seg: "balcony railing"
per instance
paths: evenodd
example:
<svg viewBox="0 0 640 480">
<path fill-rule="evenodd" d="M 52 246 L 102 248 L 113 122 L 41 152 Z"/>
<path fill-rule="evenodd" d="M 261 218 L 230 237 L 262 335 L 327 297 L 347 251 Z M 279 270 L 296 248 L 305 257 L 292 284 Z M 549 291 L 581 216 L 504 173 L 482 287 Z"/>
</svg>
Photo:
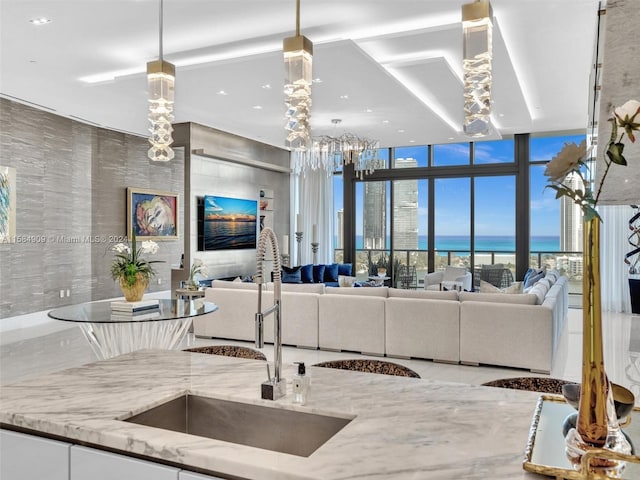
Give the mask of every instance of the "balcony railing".
<svg viewBox="0 0 640 480">
<path fill-rule="evenodd" d="M 367 280 L 370 275 L 375 274 L 378 265 L 384 265 L 387 269 L 387 275 L 391 276 L 398 264 L 415 265 L 417 274 L 418 288 L 423 288 L 424 282 L 424 277 L 428 271 L 428 250 L 395 250 L 392 258 L 389 250 L 359 249 L 356 251 L 355 270 L 355 276 L 361 281 Z M 570 306 L 581 306 L 582 284 L 582 252 L 570 251 L 554 252 L 532 251 L 529 256 L 529 265 L 533 268 L 557 269 L 563 275 L 567 276 L 569 280 Z M 512 251 L 475 251 L 473 257 L 473 270 L 471 251 L 447 251 L 437 250 L 435 256 L 435 270 L 443 270 L 447 265 L 464 266 L 473 272 L 482 265 L 490 265 L 503 264 L 505 268 L 511 270 L 515 280 L 523 280 L 516 279 L 515 270 L 516 253 Z M 334 249 L 334 261 L 342 263 L 344 256 L 343 249 Z M 393 258 L 393 263 L 388 259 Z"/>
</svg>

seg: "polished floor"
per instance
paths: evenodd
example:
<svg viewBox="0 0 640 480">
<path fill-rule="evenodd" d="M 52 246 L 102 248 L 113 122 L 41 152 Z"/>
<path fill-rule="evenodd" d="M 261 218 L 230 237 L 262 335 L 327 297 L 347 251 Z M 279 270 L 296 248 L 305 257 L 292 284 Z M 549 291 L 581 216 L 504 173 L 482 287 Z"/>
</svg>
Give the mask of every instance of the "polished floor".
<svg viewBox="0 0 640 480">
<path fill-rule="evenodd" d="M 78 327 L 49 319 L 44 312 L 0 321 L 0 385 L 7 384 L 95 361 L 96 357 Z M 612 381 L 628 387 L 640 398 L 640 315 L 603 313 L 605 366 Z M 542 376 L 525 370 L 487 366 L 478 367 L 446 364 L 414 359 L 409 360 L 388 358 L 388 360 L 409 367 L 424 378 L 471 384 L 479 384 L 496 379 L 523 376 Z M 580 381 L 581 366 L 582 314 L 581 309 L 570 309 L 550 377 L 572 381 Z M 333 352 L 283 347 L 283 362 L 290 363 L 301 361 L 308 365 L 330 360 L 367 357 L 351 352 Z M 221 344 L 233 344 L 253 347 L 252 343 L 198 338 L 190 336 L 181 347 Z M 263 351 L 270 361 L 273 357 L 273 345 L 265 345 Z M 25 324 L 32 325 L 25 328 L 19 326 Z"/>
</svg>

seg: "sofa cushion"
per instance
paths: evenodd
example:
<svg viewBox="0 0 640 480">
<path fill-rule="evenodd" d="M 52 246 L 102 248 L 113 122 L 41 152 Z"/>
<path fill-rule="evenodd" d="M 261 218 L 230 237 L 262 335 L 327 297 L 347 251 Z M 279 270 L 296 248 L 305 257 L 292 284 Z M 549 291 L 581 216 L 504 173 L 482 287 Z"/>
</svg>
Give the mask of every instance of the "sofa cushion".
<svg viewBox="0 0 640 480">
<path fill-rule="evenodd" d="M 323 282 L 338 282 L 339 269 L 338 264 L 334 263 L 335 264 L 329 264 L 325 265 L 324 273 Z"/>
<path fill-rule="evenodd" d="M 212 283 L 212 288 L 225 288 L 236 289 L 253 290 L 257 290 L 257 284 L 249 282 L 240 282 L 220 280 L 214 280 Z"/>
<path fill-rule="evenodd" d="M 458 294 L 460 302 L 468 301 L 491 302 L 495 303 L 512 304 L 536 305 L 537 301 L 537 296 L 532 294 L 513 294 L 507 295 L 500 293 L 464 292 L 464 291 Z"/>
<path fill-rule="evenodd" d="M 292 267 L 282 266 L 282 283 L 289 283 L 298 284 L 302 283 L 301 276 L 301 267 Z"/>
<path fill-rule="evenodd" d="M 458 300 L 458 294 L 455 290 L 447 291 L 421 290 L 410 290 L 393 288 L 389 288 L 388 293 L 388 297 L 409 298 L 431 299 L 438 300 Z"/>
<path fill-rule="evenodd" d="M 338 275 L 347 276 L 352 276 L 352 264 L 338 264 Z"/>
<path fill-rule="evenodd" d="M 538 305 L 542 305 L 548 290 L 548 287 L 543 283 L 538 282 L 530 289 L 528 294 L 536 296 Z"/>
<path fill-rule="evenodd" d="M 515 282 L 508 287 L 504 288 L 499 288 L 488 282 L 481 280 L 480 283 L 480 293 L 495 293 L 514 294 L 518 294 L 523 293 L 523 282 Z"/>
<path fill-rule="evenodd" d="M 301 281 L 304 283 L 313 283 L 313 265 L 309 264 L 300 267 L 301 275 Z"/>
<path fill-rule="evenodd" d="M 386 298 L 388 294 L 389 287 L 363 287 L 349 288 L 331 287 L 327 286 L 324 293 L 331 294 L 356 295 L 359 296 L 369 296 L 382 297 Z"/>
<path fill-rule="evenodd" d="M 555 284 L 559 277 L 560 276 L 558 271 L 556 270 L 548 270 L 545 275 L 545 279 L 548 279 L 551 283 L 551 285 Z"/>
<path fill-rule="evenodd" d="M 323 264 L 319 265 L 313 265 L 313 282 L 316 283 L 323 283 L 324 281 L 324 276 L 325 266 L 326 265 Z"/>
<path fill-rule="evenodd" d="M 306 293 L 323 294 L 325 290 L 325 284 L 320 284 L 288 283 L 282 285 L 281 288 L 282 292 L 291 292 Z M 273 284 L 269 284 L 268 289 L 273 292 Z"/>
</svg>

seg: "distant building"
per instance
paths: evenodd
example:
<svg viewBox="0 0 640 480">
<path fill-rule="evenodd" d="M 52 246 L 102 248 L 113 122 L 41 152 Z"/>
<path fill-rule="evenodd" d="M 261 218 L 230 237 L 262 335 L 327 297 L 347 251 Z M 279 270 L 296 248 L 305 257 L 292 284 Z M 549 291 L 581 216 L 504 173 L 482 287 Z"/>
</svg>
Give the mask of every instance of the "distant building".
<svg viewBox="0 0 640 480">
<path fill-rule="evenodd" d="M 387 182 L 364 182 L 363 228 L 363 249 L 369 249 L 384 250 L 386 247 L 386 196 Z"/>
<path fill-rule="evenodd" d="M 399 250 L 414 250 L 418 249 L 418 180 L 400 180 L 393 183 L 393 241 L 394 249 Z M 417 160 L 413 158 L 399 158 L 394 161 L 395 168 L 413 168 L 417 167 Z"/>
<path fill-rule="evenodd" d="M 583 220 L 581 208 L 570 197 L 562 196 L 560 199 L 560 250 L 570 252 L 581 252 L 583 249 Z M 574 190 L 584 188 L 579 176 L 575 173 L 571 173 L 565 178 L 564 183 L 570 188 Z"/>
</svg>

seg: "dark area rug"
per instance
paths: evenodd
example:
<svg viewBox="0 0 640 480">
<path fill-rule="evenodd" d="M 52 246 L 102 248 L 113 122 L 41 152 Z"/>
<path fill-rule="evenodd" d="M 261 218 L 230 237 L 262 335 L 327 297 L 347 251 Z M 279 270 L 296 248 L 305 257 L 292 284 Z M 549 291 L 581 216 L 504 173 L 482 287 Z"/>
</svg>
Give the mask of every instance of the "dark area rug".
<svg viewBox="0 0 640 480">
<path fill-rule="evenodd" d="M 501 379 L 481 384 L 487 386 L 523 390 L 562 395 L 562 386 L 566 384 L 575 383 L 567 381 L 550 378 L 536 377 L 517 377 L 515 378 Z"/>
<path fill-rule="evenodd" d="M 411 377 L 416 378 L 420 378 L 420 376 L 414 371 L 406 367 L 391 362 L 376 360 L 340 360 L 336 361 L 329 361 L 313 365 L 319 367 L 332 368 L 355 371 L 391 375 Z"/>
<path fill-rule="evenodd" d="M 196 348 L 185 349 L 184 351 L 199 353 L 219 355 L 250 359 L 262 360 L 266 361 L 266 356 L 261 352 L 247 347 L 227 345 L 214 345 L 216 346 L 194 347 Z"/>
</svg>

